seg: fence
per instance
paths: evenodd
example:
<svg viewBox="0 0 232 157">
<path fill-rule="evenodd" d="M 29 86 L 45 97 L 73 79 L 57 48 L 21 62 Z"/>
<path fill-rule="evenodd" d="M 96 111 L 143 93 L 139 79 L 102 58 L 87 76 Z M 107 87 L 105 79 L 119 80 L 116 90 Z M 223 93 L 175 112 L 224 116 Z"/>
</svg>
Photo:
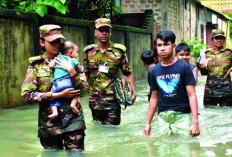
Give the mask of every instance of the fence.
<svg viewBox="0 0 232 157">
<path fill-rule="evenodd" d="M 16 12 L 9 10 L 0 9 L 0 37 L 1 41 L 0 46 L 0 87 L 1 99 L 0 108 L 8 108 L 25 105 L 25 104 L 21 96 L 21 86 L 25 76 L 28 64 L 27 60 L 29 57 L 41 54 L 39 43 L 39 34 L 38 30 L 40 25 L 45 24 L 59 24 L 62 28 L 62 33 L 67 39 L 72 41 L 78 45 L 79 49 L 80 62 L 82 62 L 84 54 L 82 50 L 86 45 L 97 42 L 97 40 L 94 36 L 94 21 L 81 20 L 65 18 L 61 17 L 49 16 L 42 18 L 34 14 L 27 14 L 20 12 Z M 111 41 L 115 43 L 123 43 L 127 48 L 127 52 L 130 64 L 134 70 L 133 73 L 135 80 L 146 79 L 147 73 L 141 63 L 140 56 L 142 49 L 153 49 L 153 14 L 151 9 L 139 14 L 144 14 L 144 22 L 142 28 L 131 27 L 129 26 L 113 25 L 113 29 Z M 134 20 L 135 22 L 134 16 L 130 19 L 127 14 L 127 20 Z"/>
</svg>

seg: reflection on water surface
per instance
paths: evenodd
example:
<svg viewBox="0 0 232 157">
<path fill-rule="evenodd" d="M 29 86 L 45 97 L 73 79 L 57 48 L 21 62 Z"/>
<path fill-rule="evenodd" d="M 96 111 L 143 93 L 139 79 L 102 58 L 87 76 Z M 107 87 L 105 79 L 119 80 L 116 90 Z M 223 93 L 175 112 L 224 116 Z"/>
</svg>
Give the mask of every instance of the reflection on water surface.
<svg viewBox="0 0 232 157">
<path fill-rule="evenodd" d="M 90 110 L 88 108 L 87 96 L 82 101 L 87 126 L 85 144 L 85 152 L 82 153 L 61 151 L 57 152 L 51 151 L 44 151 L 39 142 L 37 135 L 37 105 L 33 105 L 4 110 L 0 110 L 0 157 L 19 157 L 23 156 L 38 157 L 80 156 L 87 157 L 130 157 L 134 156 L 141 157 L 155 157 L 159 156 L 164 157 L 170 156 L 173 157 L 188 156 L 192 157 L 217 156 L 232 156 L 232 108 L 227 107 L 219 108 L 204 108 L 202 102 L 204 87 L 204 80 L 206 79 L 200 76 L 198 84 L 196 89 L 199 103 L 199 118 L 201 131 L 201 135 L 195 138 L 171 137 L 156 137 L 148 138 L 143 136 L 142 133 L 148 109 L 147 96 L 147 81 L 142 81 L 136 82 L 136 88 L 138 97 L 136 103 L 132 106 L 122 111 L 122 122 L 120 126 L 114 127 L 101 126 L 97 125 L 92 122 Z M 156 115 L 153 121 L 153 136 L 156 129 Z"/>
</svg>

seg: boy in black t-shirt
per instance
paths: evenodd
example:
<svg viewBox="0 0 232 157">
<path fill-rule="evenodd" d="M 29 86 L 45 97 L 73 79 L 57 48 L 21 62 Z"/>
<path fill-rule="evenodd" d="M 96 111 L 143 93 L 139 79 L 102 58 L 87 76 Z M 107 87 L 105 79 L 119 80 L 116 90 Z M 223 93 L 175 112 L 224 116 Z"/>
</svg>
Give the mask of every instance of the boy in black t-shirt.
<svg viewBox="0 0 232 157">
<path fill-rule="evenodd" d="M 157 36 L 157 46 L 158 54 L 161 59 L 161 62 L 155 66 L 151 68 L 150 73 L 150 82 L 152 94 L 151 96 L 147 118 L 144 130 L 144 136 L 151 136 L 151 122 L 155 112 L 158 106 L 159 117 L 158 117 L 160 126 L 159 131 L 160 135 L 164 136 L 167 135 L 185 135 L 198 136 L 200 133 L 198 118 L 198 108 L 197 99 L 195 91 L 195 80 L 191 69 L 189 64 L 177 59 L 174 55 L 173 50 L 176 46 L 175 41 L 176 35 L 171 31 L 161 31 Z M 192 126 L 191 124 L 191 120 L 190 111 L 192 114 Z"/>
</svg>

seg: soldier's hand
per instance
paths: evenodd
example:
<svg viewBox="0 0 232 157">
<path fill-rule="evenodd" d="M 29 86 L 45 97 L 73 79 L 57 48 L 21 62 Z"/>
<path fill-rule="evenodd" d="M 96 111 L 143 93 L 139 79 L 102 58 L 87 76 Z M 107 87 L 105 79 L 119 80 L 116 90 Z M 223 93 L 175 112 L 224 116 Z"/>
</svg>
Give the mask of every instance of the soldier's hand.
<svg viewBox="0 0 232 157">
<path fill-rule="evenodd" d="M 209 60 L 204 57 L 201 57 L 201 59 L 199 63 L 200 68 L 205 69 L 203 68 L 207 67 L 208 61 Z"/>
<path fill-rule="evenodd" d="M 68 72 L 71 72 L 69 71 L 73 70 L 71 59 L 68 55 L 67 58 L 68 56 L 68 60 L 65 60 L 62 55 L 63 54 L 59 53 L 61 57 L 61 59 L 58 58 L 57 57 L 55 62 L 58 64 L 59 64 L 59 66 L 55 66 L 55 68 L 59 68 L 64 70 Z"/>
<path fill-rule="evenodd" d="M 69 98 L 73 98 L 75 96 L 79 96 L 80 94 L 80 90 L 74 90 L 74 88 L 66 88 L 68 89 L 63 89 L 65 90 L 61 91 L 62 97 Z"/>
<path fill-rule="evenodd" d="M 202 69 L 206 68 L 205 67 L 205 65 L 203 64 L 199 64 L 199 67 Z"/>
<path fill-rule="evenodd" d="M 227 71 L 226 75 L 222 78 L 225 79 L 229 74 L 230 76 L 230 74 L 232 70 L 231 68 Z"/>
<path fill-rule="evenodd" d="M 135 92 L 133 92 L 132 99 L 132 103 L 133 105 L 135 101 L 137 96 Z"/>
</svg>

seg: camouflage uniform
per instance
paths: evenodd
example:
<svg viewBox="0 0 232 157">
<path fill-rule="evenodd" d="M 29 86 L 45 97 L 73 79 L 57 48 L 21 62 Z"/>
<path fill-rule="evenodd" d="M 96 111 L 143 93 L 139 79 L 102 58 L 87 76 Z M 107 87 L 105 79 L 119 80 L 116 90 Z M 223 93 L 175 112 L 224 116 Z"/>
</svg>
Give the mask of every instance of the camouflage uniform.
<svg viewBox="0 0 232 157">
<path fill-rule="evenodd" d="M 129 65 L 128 60 L 126 54 L 126 49 L 124 45 L 120 44 L 115 44 L 110 42 L 108 47 L 106 51 L 102 53 L 99 48 L 98 44 L 93 44 L 88 46 L 84 48 L 85 54 L 84 59 L 84 63 L 85 73 L 88 78 L 89 86 L 89 106 L 92 111 L 93 119 L 99 121 L 103 124 L 113 124 L 118 125 L 120 122 L 120 116 L 121 110 L 115 96 L 113 83 L 118 75 L 120 69 L 123 74 L 127 76 L 133 71 Z M 105 65 L 110 67 L 108 73 L 104 73 L 99 71 L 99 65 Z M 105 117 L 110 116 L 107 118 Z"/>
<path fill-rule="evenodd" d="M 65 141 L 65 145 L 66 149 L 74 149 L 72 148 L 80 149 L 84 149 L 84 144 L 75 145 L 75 141 L 77 144 L 80 139 L 82 144 L 84 140 L 84 129 L 86 128 L 83 114 L 81 106 L 79 105 L 80 115 L 73 114 L 73 113 L 70 107 L 71 99 L 64 98 L 60 99 L 62 106 L 58 110 L 60 116 L 54 119 L 49 119 L 47 115 L 51 114 L 50 104 L 53 100 L 52 97 L 52 93 L 50 92 L 53 82 L 53 73 L 50 69 L 48 65 L 49 65 L 49 60 L 46 52 L 42 55 L 38 56 L 29 58 L 29 65 L 26 76 L 22 86 L 22 95 L 25 101 L 29 103 L 39 103 L 38 131 L 38 135 L 44 148 L 53 148 L 62 149 L 63 145 L 62 140 L 58 144 L 55 140 L 51 141 L 48 139 L 58 139 L 62 137 Z M 85 83 L 85 78 L 84 74 L 80 74 L 71 77 L 73 83 L 75 88 L 80 90 L 84 95 L 85 89 L 83 83 Z M 70 142 L 71 139 L 74 142 Z M 69 144 L 72 143 L 72 145 Z"/>
<path fill-rule="evenodd" d="M 205 69 L 200 69 L 202 75 L 207 75 L 207 79 L 205 87 L 204 100 L 204 105 L 215 105 L 219 104 L 220 106 L 231 105 L 232 105 L 231 94 L 231 77 L 229 74 L 224 80 L 223 78 L 231 67 L 232 65 L 232 51 L 229 49 L 222 49 L 219 53 L 215 54 L 215 49 L 213 49 L 206 51 L 205 54 L 206 59 L 208 59 L 208 65 Z"/>
</svg>

